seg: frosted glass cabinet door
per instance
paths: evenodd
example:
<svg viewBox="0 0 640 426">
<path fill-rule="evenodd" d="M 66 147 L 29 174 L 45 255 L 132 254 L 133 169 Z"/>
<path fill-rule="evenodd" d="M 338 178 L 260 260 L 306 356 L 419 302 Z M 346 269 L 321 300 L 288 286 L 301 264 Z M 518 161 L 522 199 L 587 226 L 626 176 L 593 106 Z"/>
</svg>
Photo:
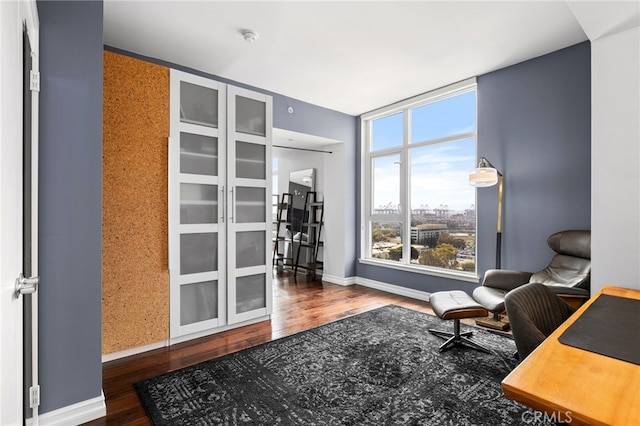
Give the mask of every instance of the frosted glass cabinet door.
<svg viewBox="0 0 640 426">
<path fill-rule="evenodd" d="M 236 124 L 235 126 L 236 132 L 250 134 L 260 136 L 266 136 L 266 103 L 264 102 L 239 95 L 236 97 L 235 104 Z"/>
<path fill-rule="evenodd" d="M 223 206 L 225 201 L 223 189 L 226 182 L 226 116 L 226 86 L 218 82 L 171 69 L 170 81 L 169 195 L 170 336 L 172 340 L 194 333 L 201 333 L 226 324 L 226 278 L 225 274 L 226 254 L 226 232 L 224 226 Z"/>
<path fill-rule="evenodd" d="M 271 208 L 272 128 L 273 116 L 271 96 L 171 69 L 170 74 L 169 208 L 170 331 L 170 340 L 176 342 L 214 332 L 222 327 L 267 317 L 271 312 L 272 285 L 271 262 L 272 213 Z"/>
<path fill-rule="evenodd" d="M 267 293 L 266 288 L 267 284 L 266 279 L 266 274 L 258 274 L 254 275 L 238 278 L 236 282 L 236 312 L 240 314 L 258 309 L 265 309 L 267 300 L 266 298 Z"/>
<path fill-rule="evenodd" d="M 218 138 L 209 136 L 201 135 L 185 132 L 180 132 L 180 173 L 213 176 L 218 176 Z"/>
<path fill-rule="evenodd" d="M 227 224 L 228 263 L 228 322 L 233 324 L 271 314 L 272 281 L 271 272 L 271 251 L 272 215 L 271 196 L 272 102 L 271 97 L 228 85 L 227 90 L 228 113 L 227 120 L 227 183 L 230 189 L 230 220 Z"/>
<path fill-rule="evenodd" d="M 235 156 L 236 154 L 236 172 L 235 176 L 238 178 L 259 179 L 263 180 L 266 179 L 266 149 L 265 145 L 242 142 L 238 141 L 236 144 Z"/>
<path fill-rule="evenodd" d="M 187 183 L 180 183 L 180 224 L 187 224 L 212 223 L 217 223 L 218 213 L 218 185 L 211 185 Z"/>
<path fill-rule="evenodd" d="M 195 233 L 193 234 L 182 234 L 180 237 L 180 275 L 184 275 L 207 272 L 213 272 L 218 270 L 218 257 L 217 253 L 218 233 Z"/>
<path fill-rule="evenodd" d="M 183 326 L 207 320 L 218 318 L 218 281 L 205 282 L 182 285 L 180 288 L 180 301 L 181 305 L 180 314 L 180 325 Z"/>
<path fill-rule="evenodd" d="M 266 223 L 266 218 L 267 214 L 266 209 L 266 192 L 265 188 L 244 187 L 239 186 L 235 188 L 236 193 L 235 197 L 236 197 L 235 203 L 236 207 L 235 216 L 237 223 Z"/>
<path fill-rule="evenodd" d="M 265 231 L 250 231 L 246 232 L 236 232 L 236 268 L 246 268 L 254 266 L 262 266 L 266 263 L 264 254 L 266 249 L 265 244 Z"/>
<path fill-rule="evenodd" d="M 214 89 L 191 83 L 184 81 L 180 81 L 180 122 L 189 123 L 205 126 L 214 127 L 218 127 L 218 91 Z"/>
</svg>

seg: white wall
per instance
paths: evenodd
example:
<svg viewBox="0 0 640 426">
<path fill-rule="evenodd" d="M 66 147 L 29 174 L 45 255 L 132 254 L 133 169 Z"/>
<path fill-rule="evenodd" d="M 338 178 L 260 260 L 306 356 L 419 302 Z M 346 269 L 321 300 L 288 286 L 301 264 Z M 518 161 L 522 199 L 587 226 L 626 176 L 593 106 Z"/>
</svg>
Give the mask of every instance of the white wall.
<svg viewBox="0 0 640 426">
<path fill-rule="evenodd" d="M 637 27 L 603 37 L 592 41 L 592 190 L 592 282 L 591 291 L 595 294 L 604 284 L 640 289 L 640 77 L 640 28 Z"/>
<path fill-rule="evenodd" d="M 349 214 L 345 209 L 347 205 L 345 201 L 345 169 L 344 144 L 335 144 L 325 148 L 333 153 L 324 157 L 324 183 L 327 190 L 325 194 L 325 227 L 324 272 L 323 279 L 340 284 L 345 284 L 345 265 L 346 253 L 345 248 L 349 241 L 349 237 L 345 234 L 345 219 Z"/>
</svg>

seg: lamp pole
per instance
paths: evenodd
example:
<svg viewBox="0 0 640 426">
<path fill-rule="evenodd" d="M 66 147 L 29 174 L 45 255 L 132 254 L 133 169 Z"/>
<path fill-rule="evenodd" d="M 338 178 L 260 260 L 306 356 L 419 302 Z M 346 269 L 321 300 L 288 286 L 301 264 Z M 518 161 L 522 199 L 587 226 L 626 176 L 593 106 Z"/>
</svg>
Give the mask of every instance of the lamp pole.
<svg viewBox="0 0 640 426">
<path fill-rule="evenodd" d="M 502 221 L 503 199 L 504 180 L 504 176 L 498 171 L 499 176 L 498 179 L 498 208 L 497 219 L 496 254 L 496 269 L 501 269 L 501 261 L 502 229 Z"/>
</svg>

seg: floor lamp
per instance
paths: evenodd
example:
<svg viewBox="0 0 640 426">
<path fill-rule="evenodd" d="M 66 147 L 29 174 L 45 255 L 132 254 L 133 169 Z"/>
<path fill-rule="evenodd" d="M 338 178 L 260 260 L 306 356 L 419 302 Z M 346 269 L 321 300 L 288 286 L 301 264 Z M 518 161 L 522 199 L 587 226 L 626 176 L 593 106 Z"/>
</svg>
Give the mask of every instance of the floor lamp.
<svg viewBox="0 0 640 426">
<path fill-rule="evenodd" d="M 469 174 L 469 185 L 476 187 L 489 187 L 498 184 L 498 203 L 497 224 L 496 247 L 496 269 L 501 269 L 501 252 L 502 230 L 503 189 L 504 179 L 503 174 L 494 167 L 485 157 L 481 157 L 477 168 L 473 170 Z"/>
</svg>

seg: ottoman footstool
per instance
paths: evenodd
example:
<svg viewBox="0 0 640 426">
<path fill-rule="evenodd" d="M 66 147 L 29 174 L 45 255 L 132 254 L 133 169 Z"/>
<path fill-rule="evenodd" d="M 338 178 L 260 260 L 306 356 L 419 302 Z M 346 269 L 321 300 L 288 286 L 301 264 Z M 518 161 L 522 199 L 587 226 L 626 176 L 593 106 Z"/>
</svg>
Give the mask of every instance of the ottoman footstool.
<svg viewBox="0 0 640 426">
<path fill-rule="evenodd" d="M 441 352 L 455 345 L 463 344 L 480 351 L 491 353 L 488 349 L 476 343 L 469 339 L 472 333 L 472 331 L 460 333 L 460 319 L 484 316 L 488 315 L 488 312 L 470 296 L 465 292 L 456 290 L 432 293 L 430 296 L 430 303 L 434 311 L 438 317 L 444 320 L 453 319 L 453 332 L 431 329 L 429 329 L 429 332 L 439 337 L 447 339 L 440 347 Z"/>
</svg>

